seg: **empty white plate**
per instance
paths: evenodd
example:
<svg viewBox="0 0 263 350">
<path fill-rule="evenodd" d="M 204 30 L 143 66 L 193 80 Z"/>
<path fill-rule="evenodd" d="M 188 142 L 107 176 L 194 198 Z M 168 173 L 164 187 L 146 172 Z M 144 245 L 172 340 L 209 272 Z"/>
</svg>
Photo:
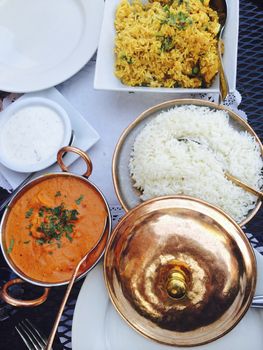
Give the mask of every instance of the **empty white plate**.
<svg viewBox="0 0 263 350">
<path fill-rule="evenodd" d="M 95 52 L 97 47 L 104 7 L 104 0 L 22 0 L 0 0 L 0 90 L 12 92 L 27 92 L 41 90 L 58 84 L 72 76 L 86 64 Z"/>
</svg>

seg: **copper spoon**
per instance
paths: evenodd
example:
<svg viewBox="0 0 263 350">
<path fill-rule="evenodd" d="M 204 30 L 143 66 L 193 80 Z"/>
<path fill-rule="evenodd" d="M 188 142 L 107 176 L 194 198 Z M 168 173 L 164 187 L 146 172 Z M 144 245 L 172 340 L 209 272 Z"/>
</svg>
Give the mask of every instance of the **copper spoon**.
<svg viewBox="0 0 263 350">
<path fill-rule="evenodd" d="M 263 197 L 263 193 L 253 188 L 247 184 L 243 182 L 228 172 L 224 170 L 224 174 L 226 178 L 234 183 L 240 187 L 256 196 L 258 196 L 261 200 Z M 201 143 L 199 140 L 187 138 L 188 137 L 182 137 L 177 139 L 179 140 L 177 141 L 189 142 L 193 142 L 199 145 L 201 145 Z"/>
<path fill-rule="evenodd" d="M 225 176 L 226 178 L 245 190 L 257 196 L 261 199 L 263 198 L 263 194 L 262 192 L 255 189 L 251 187 L 245 183 L 235 177 L 229 173 L 227 172 L 225 172 Z"/>
<path fill-rule="evenodd" d="M 58 326 L 63 312 L 67 301 L 74 283 L 76 278 L 77 278 L 78 272 L 81 266 L 86 260 L 91 253 L 95 250 L 103 237 L 105 230 L 107 226 L 108 219 L 108 215 L 105 220 L 104 227 L 100 236 L 94 247 L 86 253 L 84 257 L 79 261 L 74 270 L 68 285 L 63 299 L 58 312 L 51 332 L 47 343 L 46 350 L 50 350 L 52 349 L 52 345 L 55 337 Z"/>
<path fill-rule="evenodd" d="M 220 86 L 219 105 L 226 98 L 229 92 L 229 88 L 227 79 L 224 70 L 222 58 L 222 37 L 224 30 L 227 17 L 227 5 L 225 0 L 211 0 L 210 3 L 210 7 L 215 10 L 218 14 L 219 18 L 219 22 L 221 27 L 218 36 L 218 45 L 219 67 L 219 82 Z"/>
</svg>

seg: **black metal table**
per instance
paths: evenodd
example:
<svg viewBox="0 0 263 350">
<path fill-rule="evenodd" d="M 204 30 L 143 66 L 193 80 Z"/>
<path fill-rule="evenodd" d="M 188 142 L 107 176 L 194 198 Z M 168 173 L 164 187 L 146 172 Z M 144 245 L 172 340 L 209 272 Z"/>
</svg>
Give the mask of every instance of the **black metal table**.
<svg viewBox="0 0 263 350">
<path fill-rule="evenodd" d="M 263 139 L 263 115 L 261 115 L 263 104 L 263 0 L 240 0 L 240 18 L 239 41 L 237 78 L 237 87 L 243 98 L 240 107 L 247 113 L 249 122 L 261 139 Z M 65 291 L 65 287 L 58 287 L 51 290 L 49 298 L 43 305 L 30 309 L 13 309 L 0 301 L 0 350 L 24 350 L 25 346 L 15 331 L 15 326 L 21 320 L 27 318 L 33 321 L 36 326 L 48 335 L 52 327 L 55 316 Z M 71 349 L 71 328 L 74 309 L 77 297 L 83 281 L 80 281 L 75 284 L 68 303 L 67 304 L 54 345 L 53 349 L 57 350 L 62 349 Z M 252 233 L 255 239 L 253 244 L 259 247 L 263 247 L 263 208 L 246 228 L 246 232 Z M 9 279 L 13 277 L 4 260 L 0 252 L 0 287 L 4 280 Z M 6 196 L 6 191 L 0 189 L 0 200 Z M 34 293 L 30 289 L 29 293 Z"/>
</svg>

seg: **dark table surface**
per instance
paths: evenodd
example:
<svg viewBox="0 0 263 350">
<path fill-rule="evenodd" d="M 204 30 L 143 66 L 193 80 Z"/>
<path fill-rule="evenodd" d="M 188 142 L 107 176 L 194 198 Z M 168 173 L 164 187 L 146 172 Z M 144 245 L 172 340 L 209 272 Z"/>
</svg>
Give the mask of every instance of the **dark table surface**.
<svg viewBox="0 0 263 350">
<path fill-rule="evenodd" d="M 262 113 L 263 101 L 263 11 L 263 0 L 240 0 L 240 17 L 239 40 L 237 75 L 237 88 L 242 96 L 242 104 L 238 107 L 247 113 L 249 122 L 261 139 L 263 141 L 263 117 Z M 65 291 L 64 287 L 52 288 L 48 300 L 42 305 L 35 308 L 25 309 L 15 309 L 7 305 L 0 301 L 0 350 L 24 350 L 25 346 L 15 331 L 15 326 L 21 320 L 28 318 L 41 330 L 48 335 L 52 327 L 53 322 L 59 306 Z M 80 281 L 75 284 L 69 300 L 66 307 L 54 345 L 53 349 L 57 350 L 62 349 L 71 349 L 71 324 L 76 300 L 83 281 Z M 263 208 L 245 229 L 246 232 L 251 232 L 256 240 L 256 246 L 260 247 L 263 246 Z M 14 277 L 9 269 L 0 253 L 0 288 L 4 281 Z M 0 189 L 0 200 L 5 197 L 7 193 Z M 29 289 L 29 293 L 37 293 L 35 289 Z M 17 291 L 23 293 L 22 289 Z"/>
</svg>

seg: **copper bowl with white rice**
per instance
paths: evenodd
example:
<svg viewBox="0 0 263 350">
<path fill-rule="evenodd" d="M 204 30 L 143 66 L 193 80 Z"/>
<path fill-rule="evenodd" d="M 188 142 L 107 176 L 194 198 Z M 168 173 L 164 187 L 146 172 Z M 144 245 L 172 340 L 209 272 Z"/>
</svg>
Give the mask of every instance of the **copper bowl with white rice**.
<svg viewBox="0 0 263 350">
<path fill-rule="evenodd" d="M 263 148 L 260 140 L 248 123 L 234 112 L 226 107 L 206 101 L 193 99 L 182 99 L 165 102 L 148 109 L 139 116 L 135 120 L 122 134 L 117 144 L 113 158 L 113 180 L 116 193 L 124 209 L 128 211 L 142 202 L 151 198 L 167 195 L 184 195 L 198 198 L 216 206 L 223 210 L 242 226 L 252 219 L 261 206 L 261 201 L 256 197 L 230 181 L 225 176 L 226 171 L 259 191 L 263 184 L 262 170 L 263 166 Z"/>
</svg>

